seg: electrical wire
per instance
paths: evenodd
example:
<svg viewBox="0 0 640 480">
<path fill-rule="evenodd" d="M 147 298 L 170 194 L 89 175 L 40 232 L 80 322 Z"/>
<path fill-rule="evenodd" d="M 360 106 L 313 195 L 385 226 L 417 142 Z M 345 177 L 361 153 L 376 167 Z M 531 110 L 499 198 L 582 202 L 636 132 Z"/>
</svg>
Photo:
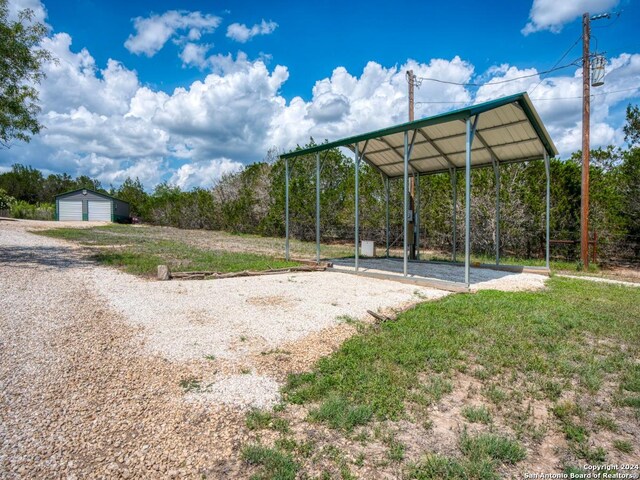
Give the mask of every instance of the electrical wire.
<svg viewBox="0 0 640 480">
<path fill-rule="evenodd" d="M 623 92 L 636 90 L 640 90 L 640 85 L 635 87 L 624 89 L 607 91 L 598 93 L 591 94 L 590 97 L 600 96 L 615 93 L 619 93 Z M 582 99 L 582 96 L 574 96 L 570 97 L 565 97 L 543 98 L 532 98 L 531 101 L 550 101 L 561 100 L 578 99 Z M 468 102 L 441 101 L 426 101 L 422 102 L 414 102 L 417 104 L 459 104 L 466 105 L 470 103 Z"/>
<path fill-rule="evenodd" d="M 456 82 L 434 78 L 428 77 L 415 77 L 421 81 L 430 81 L 440 83 L 449 84 L 468 87 L 480 87 L 488 85 L 497 85 L 512 82 L 518 80 L 532 77 L 549 73 L 576 65 L 576 61 L 571 62 L 571 63 L 557 67 L 544 71 L 503 80 L 497 81 L 492 81 L 485 83 L 481 84 L 475 83 L 464 83 Z"/>
<path fill-rule="evenodd" d="M 559 63 L 563 61 L 566 56 L 572 51 L 582 38 L 582 35 L 579 35 L 575 42 L 569 48 L 560 58 L 554 65 L 552 69 L 558 66 Z M 532 94 L 537 88 L 544 80 L 546 78 L 544 74 L 540 80 L 533 88 L 529 93 Z"/>
</svg>

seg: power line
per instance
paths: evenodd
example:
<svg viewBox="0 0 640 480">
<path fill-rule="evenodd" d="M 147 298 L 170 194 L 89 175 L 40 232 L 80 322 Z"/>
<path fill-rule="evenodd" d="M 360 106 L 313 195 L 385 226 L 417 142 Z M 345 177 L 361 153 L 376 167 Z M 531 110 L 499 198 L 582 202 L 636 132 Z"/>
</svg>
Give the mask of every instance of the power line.
<svg viewBox="0 0 640 480">
<path fill-rule="evenodd" d="M 480 87 L 490 85 L 495 85 L 507 83 L 522 79 L 528 78 L 549 73 L 576 65 L 576 61 L 567 64 L 544 71 L 503 80 L 497 81 L 492 81 L 481 84 L 475 83 L 464 83 L 456 82 L 440 79 L 429 77 L 415 77 L 421 81 L 430 81 L 440 83 L 449 84 L 468 87 Z"/>
<path fill-rule="evenodd" d="M 564 59 L 573 49 L 580 41 L 582 39 L 582 35 L 579 35 L 576 40 L 569 48 L 560 58 L 553 66 L 552 69 L 557 67 L 559 63 L 563 61 Z M 545 76 L 543 75 L 540 80 L 533 88 L 530 93 L 532 94 L 537 88 L 544 80 Z"/>
<path fill-rule="evenodd" d="M 614 93 L 618 93 L 635 90 L 640 90 L 640 86 L 636 86 L 631 88 L 616 90 L 607 91 L 589 95 L 592 97 L 605 95 Z M 459 104 L 464 105 L 469 104 L 469 102 L 455 101 L 424 101 L 420 102 L 415 102 L 415 104 Z M 564 97 L 542 98 L 532 98 L 531 101 L 553 101 L 558 100 L 581 99 L 583 96 L 572 96 L 570 97 Z"/>
</svg>

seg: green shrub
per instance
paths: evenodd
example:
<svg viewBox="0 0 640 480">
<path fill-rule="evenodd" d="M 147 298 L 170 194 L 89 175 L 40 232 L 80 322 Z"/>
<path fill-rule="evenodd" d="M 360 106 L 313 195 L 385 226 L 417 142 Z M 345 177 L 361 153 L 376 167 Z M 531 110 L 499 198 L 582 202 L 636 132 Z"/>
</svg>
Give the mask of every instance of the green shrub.
<svg viewBox="0 0 640 480">
<path fill-rule="evenodd" d="M 13 218 L 39 220 L 54 220 L 55 207 L 54 204 L 42 203 L 31 204 L 25 201 L 19 200 L 10 204 L 10 214 Z"/>
</svg>

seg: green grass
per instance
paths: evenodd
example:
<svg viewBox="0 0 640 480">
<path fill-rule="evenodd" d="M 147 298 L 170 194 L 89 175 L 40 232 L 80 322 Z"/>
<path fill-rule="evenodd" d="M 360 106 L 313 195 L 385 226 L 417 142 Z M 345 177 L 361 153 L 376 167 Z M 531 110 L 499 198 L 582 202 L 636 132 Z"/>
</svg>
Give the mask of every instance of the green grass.
<svg viewBox="0 0 640 480">
<path fill-rule="evenodd" d="M 407 478 L 413 480 L 497 480 L 501 477 L 495 472 L 493 464 L 489 460 L 478 461 L 460 460 L 438 455 L 430 455 L 420 462 L 410 467 L 407 474 Z"/>
<path fill-rule="evenodd" d="M 343 397 L 334 396 L 336 397 L 330 397 L 321 404 L 319 408 L 311 410 L 309 415 L 310 420 L 328 423 L 333 428 L 351 431 L 355 427 L 366 423 L 371 419 L 372 412 L 370 407 L 363 405 L 353 405 L 348 400 Z"/>
<path fill-rule="evenodd" d="M 36 232 L 50 237 L 63 239 L 90 246 L 103 247 L 95 253 L 94 259 L 103 264 L 120 268 L 129 273 L 141 275 L 155 275 L 159 264 L 169 265 L 170 270 L 178 272 L 199 271 L 216 271 L 222 273 L 237 272 L 245 270 L 259 271 L 274 268 L 283 268 L 299 265 L 299 263 L 287 261 L 259 253 L 235 252 L 201 248 L 188 243 L 188 235 L 184 234 L 184 239 L 166 239 L 156 235 L 143 235 L 145 228 L 119 225 L 110 225 L 90 228 L 62 228 Z"/>
<path fill-rule="evenodd" d="M 627 440 L 614 440 L 613 445 L 615 449 L 623 453 L 625 453 L 629 454 L 633 452 L 633 446 L 631 442 Z"/>
<path fill-rule="evenodd" d="M 184 378 L 180 380 L 179 384 L 185 392 L 199 391 L 201 387 L 201 380 L 195 377 L 190 377 Z"/>
<path fill-rule="evenodd" d="M 490 424 L 492 421 L 492 417 L 487 407 L 485 406 L 481 406 L 475 407 L 471 406 L 467 406 L 462 409 L 461 413 L 465 419 L 472 423 L 477 423 Z"/>
<path fill-rule="evenodd" d="M 428 455 L 421 461 L 409 467 L 406 478 L 417 480 L 496 480 L 501 478 L 495 468 L 501 464 L 514 464 L 526 458 L 526 451 L 517 441 L 492 434 L 483 434 L 475 436 L 469 436 L 465 431 L 461 437 L 459 446 L 464 458 L 459 459 L 437 455 Z"/>
<path fill-rule="evenodd" d="M 509 265 L 542 267 L 546 266 L 546 260 L 543 258 L 526 258 L 507 256 L 500 256 L 500 264 L 505 265 Z M 554 260 L 550 260 L 550 266 L 551 270 L 555 271 L 572 272 L 577 272 L 578 262 L 574 261 Z M 471 254 L 471 262 L 491 265 L 495 265 L 495 255 L 491 255 Z M 422 255 L 422 260 L 427 260 L 443 262 L 451 262 L 451 256 L 435 253 L 430 255 Z M 599 266 L 590 263 L 588 273 L 592 274 L 600 271 Z"/>
<path fill-rule="evenodd" d="M 526 457 L 526 451 L 517 441 L 504 437 L 492 434 L 482 434 L 475 436 L 470 436 L 464 432 L 460 441 L 460 448 L 462 452 L 472 460 L 479 461 L 487 458 L 496 461 L 508 464 L 514 464 L 522 460 Z"/>
<path fill-rule="evenodd" d="M 257 409 L 253 409 L 247 413 L 245 421 L 247 428 L 251 430 L 270 429 L 283 433 L 290 432 L 289 423 L 286 419 L 277 417 L 269 412 Z"/>
<path fill-rule="evenodd" d="M 594 422 L 597 427 L 616 433 L 618 432 L 618 427 L 614 419 L 608 416 L 604 415 L 598 415 Z"/>
<path fill-rule="evenodd" d="M 620 402 L 620 404 L 624 406 L 631 407 L 638 409 L 640 409 L 640 396 L 631 396 L 623 398 Z"/>
<path fill-rule="evenodd" d="M 262 467 L 258 473 L 250 478 L 260 480 L 294 480 L 300 467 L 291 454 L 280 451 L 282 450 L 268 448 L 261 445 L 250 445 L 243 448 L 242 453 L 242 458 L 247 464 Z"/>
<path fill-rule="evenodd" d="M 564 388 L 571 388 L 573 381 L 584 394 L 597 392 L 602 383 L 601 370 L 614 375 L 622 374 L 623 365 L 633 363 L 634 350 L 621 348 L 619 342 L 634 345 L 640 341 L 640 324 L 637 320 L 640 290 L 626 287 L 556 277 L 549 280 L 546 291 L 513 293 L 484 290 L 474 295 L 451 295 L 439 301 L 424 303 L 400 315 L 395 322 L 386 323 L 347 340 L 336 353 L 319 361 L 312 372 L 290 376 L 283 393 L 291 403 L 325 402 L 330 398 L 339 398 L 342 405 L 365 406 L 378 418 L 399 419 L 405 410 L 405 402 L 414 395 L 423 373 L 444 375 L 453 372 L 463 364 L 482 365 L 498 382 L 482 392 L 496 404 L 505 401 L 520 387 L 516 379 L 536 376 L 539 396 L 559 398 Z M 584 338 L 606 339 L 613 346 L 605 348 Z M 624 386 L 635 388 L 635 376 L 622 381 Z M 622 400 L 630 406 L 636 406 L 635 396 Z M 427 382 L 421 388 L 438 392 Z"/>
<path fill-rule="evenodd" d="M 632 392 L 640 392 L 640 367 L 639 363 L 629 367 L 625 372 L 622 378 L 621 387 L 623 389 Z"/>
</svg>

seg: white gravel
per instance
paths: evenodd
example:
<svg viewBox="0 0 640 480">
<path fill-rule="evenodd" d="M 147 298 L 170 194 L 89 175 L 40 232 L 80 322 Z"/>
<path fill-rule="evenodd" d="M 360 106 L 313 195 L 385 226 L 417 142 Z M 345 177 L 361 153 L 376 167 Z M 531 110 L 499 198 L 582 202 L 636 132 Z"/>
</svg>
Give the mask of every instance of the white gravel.
<svg viewBox="0 0 640 480">
<path fill-rule="evenodd" d="M 192 374 L 188 367 L 145 354 L 137 331 L 91 293 L 87 283 L 88 273 L 98 267 L 80 257 L 76 249 L 63 242 L 26 233 L 23 229 L 42 225 L 35 222 L 0 222 L 0 479 L 73 478 L 149 478 L 211 478 L 243 478 L 237 451 L 246 440 L 242 414 L 224 405 L 203 405 L 184 402 L 180 381 Z"/>
<path fill-rule="evenodd" d="M 242 374 L 238 375 L 228 375 L 209 385 L 205 386 L 201 392 L 186 395 L 187 400 L 202 402 L 206 402 L 221 403 L 243 408 L 257 408 L 262 409 L 271 407 L 277 404 L 280 398 L 279 390 L 280 386 L 276 381 L 269 377 L 263 375 L 247 374 Z"/>
<path fill-rule="evenodd" d="M 518 291 L 535 290 L 543 288 L 545 282 L 548 277 L 544 275 L 528 273 L 519 273 L 471 267 L 470 272 L 470 288 L 472 292 L 485 289 L 490 289 L 506 291 Z M 464 282 L 464 267 L 439 263 L 424 263 L 410 262 L 408 266 L 408 276 L 414 278 L 422 277 L 453 282 Z M 403 262 L 398 260 L 381 258 L 374 259 L 360 259 L 359 266 L 363 272 L 371 272 L 387 274 L 403 274 Z M 333 261 L 334 267 L 338 269 L 353 270 L 353 259 L 339 259 Z"/>
<path fill-rule="evenodd" d="M 366 311 L 398 307 L 424 300 L 441 298 L 449 292 L 330 272 L 321 272 L 197 281 L 173 281 L 165 282 L 149 281 L 110 269 L 92 269 L 91 281 L 97 292 L 115 309 L 135 324 L 144 326 L 150 349 L 172 360 L 200 359 L 207 355 L 229 359 L 236 359 L 300 339 L 309 334 L 337 324 L 346 317 L 361 318 L 367 315 Z"/>
</svg>

